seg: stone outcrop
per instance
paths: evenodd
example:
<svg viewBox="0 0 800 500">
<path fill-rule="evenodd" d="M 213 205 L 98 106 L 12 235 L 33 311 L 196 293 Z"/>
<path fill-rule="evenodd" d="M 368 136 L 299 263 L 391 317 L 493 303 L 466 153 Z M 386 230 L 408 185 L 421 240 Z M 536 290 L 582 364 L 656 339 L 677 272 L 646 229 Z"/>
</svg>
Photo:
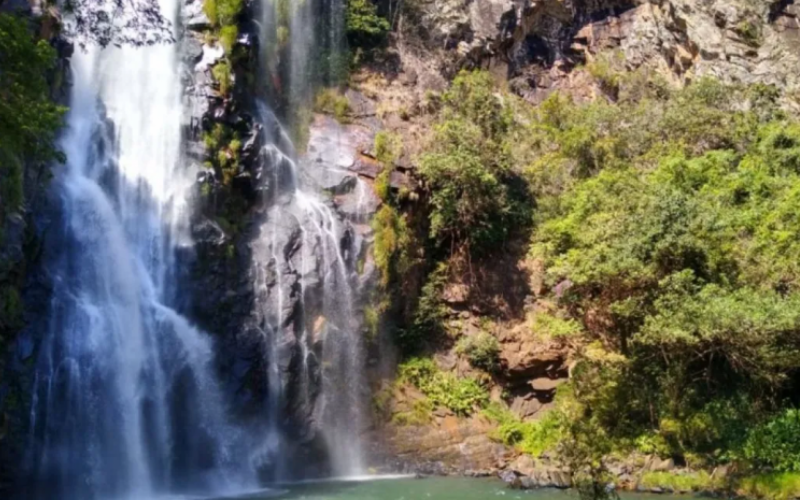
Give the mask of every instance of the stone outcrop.
<svg viewBox="0 0 800 500">
<path fill-rule="evenodd" d="M 513 454 L 508 448 L 490 438 L 489 434 L 496 427 L 484 417 L 476 416 L 469 419 L 460 419 L 452 415 L 435 416 L 435 420 L 431 425 L 421 426 L 402 426 L 393 428 L 384 442 L 388 447 L 390 454 L 389 464 L 391 469 L 424 474 L 450 474 L 491 475 L 497 474 L 504 464 Z"/>
<path fill-rule="evenodd" d="M 428 0 L 415 3 L 419 12 L 411 14 L 406 22 L 415 24 L 408 32 L 422 39 L 431 53 L 438 54 L 438 71 L 451 76 L 462 67 L 485 67 L 507 78 L 512 89 L 532 102 L 539 102 L 553 90 L 562 89 L 586 98 L 592 95 L 592 82 L 583 72 L 574 70 L 602 55 L 617 54 L 622 70 L 628 71 L 643 67 L 656 72 L 677 85 L 705 76 L 713 76 L 727 82 L 771 84 L 793 93 L 798 89 L 800 69 L 800 27 L 798 6 L 792 1 L 768 0 L 753 2 L 743 0 L 700 2 L 689 0 Z M 798 106 L 790 98 L 783 103 L 790 108 Z M 416 51 L 401 49 L 401 54 L 408 56 Z M 406 35 L 398 44 L 410 44 Z"/>
</svg>

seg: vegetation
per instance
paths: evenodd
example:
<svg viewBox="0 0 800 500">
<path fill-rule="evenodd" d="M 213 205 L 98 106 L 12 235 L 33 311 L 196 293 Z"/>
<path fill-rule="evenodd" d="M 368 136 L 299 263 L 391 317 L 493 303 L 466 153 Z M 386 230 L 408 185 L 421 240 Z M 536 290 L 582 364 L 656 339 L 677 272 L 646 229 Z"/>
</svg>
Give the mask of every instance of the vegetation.
<svg viewBox="0 0 800 500">
<path fill-rule="evenodd" d="M 24 202 L 23 179 L 26 167 L 38 167 L 55 160 L 64 160 L 56 144 L 56 133 L 61 124 L 64 109 L 52 103 L 47 76 L 54 66 L 56 53 L 47 42 L 33 39 L 26 20 L 6 14 L 0 14 L 0 58 L 3 62 L 3 69 L 0 73 L 0 201 L 0 234 L 6 216 L 22 207 Z"/>
<path fill-rule="evenodd" d="M 50 177 L 49 165 L 65 159 L 56 142 L 57 132 L 61 126 L 64 109 L 51 101 L 48 78 L 54 71 L 56 54 L 48 42 L 34 38 L 28 19 L 0 13 L 0 59 L 2 66 L 0 73 L 0 246 L 4 240 L 5 223 L 12 214 L 22 214 L 26 204 L 26 186 L 42 186 Z M 25 260 L 8 262 L 0 258 L 0 348 L 22 327 L 23 304 L 20 291 L 25 277 Z"/>
<path fill-rule="evenodd" d="M 480 331 L 476 334 L 463 337 L 457 344 L 456 352 L 467 357 L 472 365 L 478 368 L 493 372 L 499 365 L 499 355 L 500 349 L 498 341 L 491 333 Z"/>
<path fill-rule="evenodd" d="M 212 74 L 219 87 L 219 91 L 221 95 L 226 96 L 230 93 L 232 87 L 233 81 L 232 71 L 230 63 L 226 61 L 221 61 L 212 68 Z"/>
<path fill-rule="evenodd" d="M 348 120 L 348 115 L 350 111 L 350 104 L 348 98 L 340 93 L 337 89 L 329 88 L 318 91 L 315 101 L 315 111 L 332 115 L 341 123 L 346 123 Z"/>
<path fill-rule="evenodd" d="M 210 22 L 215 26 L 220 28 L 235 25 L 243 9 L 243 0 L 204 0 L 203 8 Z"/>
<path fill-rule="evenodd" d="M 742 479 L 738 486 L 739 493 L 749 498 L 754 498 L 772 500 L 789 500 L 797 497 L 800 493 L 800 474 L 794 473 L 767 473 L 756 475 Z"/>
<path fill-rule="evenodd" d="M 408 384 L 418 388 L 428 399 L 433 407 L 444 407 L 461 416 L 467 416 L 480 409 L 486 407 L 489 401 L 489 396 L 487 391 L 480 382 L 473 378 L 467 377 L 458 377 L 453 373 L 441 371 L 431 358 L 412 358 L 403 363 L 399 368 L 398 382 Z"/>
<path fill-rule="evenodd" d="M 516 125 L 510 108 L 504 104 L 503 97 L 495 92 L 490 74 L 483 72 L 460 74 L 443 98 L 443 106 L 428 149 L 419 160 L 419 171 L 429 191 L 430 213 L 430 237 L 442 246 L 450 247 L 467 255 L 479 254 L 504 243 L 512 231 L 529 225 L 530 209 L 526 195 L 517 189 L 518 180 L 512 167 L 511 148 L 516 136 L 511 129 Z"/>
<path fill-rule="evenodd" d="M 235 59 L 234 50 L 239 35 L 238 24 L 239 18 L 244 8 L 244 0 L 204 0 L 203 9 L 214 29 L 211 36 L 219 41 L 225 52 L 225 57 L 212 68 L 212 76 L 219 86 L 219 91 L 222 96 L 227 97 L 233 88 L 234 80 L 234 63 Z"/>
<path fill-rule="evenodd" d="M 379 44 L 384 40 L 390 29 L 390 24 L 388 20 L 378 15 L 377 7 L 372 0 L 348 0 L 346 14 L 346 30 L 348 41 L 352 47 L 368 48 Z"/>
<path fill-rule="evenodd" d="M 587 70 L 601 83 L 607 98 L 580 105 L 558 92 L 531 110 L 495 88 L 488 73 L 462 73 L 442 98 L 431 143 L 419 160 L 427 225 L 406 227 L 414 239 L 424 227 L 429 276 L 398 339 L 407 353 L 447 331 L 451 312 L 441 299 L 459 259 L 490 258 L 505 241 L 533 226 L 529 256 L 544 266 L 546 308 L 530 315 L 532 333 L 564 341 L 574 352 L 570 383 L 559 388 L 555 409 L 538 422 L 522 422 L 507 411 L 494 411 L 499 439 L 533 455 L 551 449 L 573 466 L 575 484 L 596 488 L 607 475 L 602 458 L 611 453 L 652 453 L 697 466 L 736 463 L 740 470 L 800 473 L 800 414 L 796 409 L 800 379 L 800 221 L 795 215 L 800 193 L 800 124 L 780 111 L 774 87 L 729 85 L 705 78 L 677 90 L 643 72 L 619 75 L 613 58 L 595 61 Z M 456 349 L 476 366 L 490 371 L 494 349 L 489 335 L 459 339 Z M 701 474 L 669 479 L 676 489 L 704 489 L 711 479 Z M 417 359 L 401 375 L 424 386 L 433 379 Z M 764 490 L 772 479 L 749 485 Z M 652 475 L 646 481 L 661 482 L 668 478 Z"/>
<path fill-rule="evenodd" d="M 493 437 L 507 445 L 513 446 L 520 452 L 538 456 L 547 451 L 555 449 L 562 437 L 561 433 L 562 428 L 558 421 L 559 414 L 551 412 L 539 419 L 524 422 L 515 414 L 503 405 L 493 403 L 484 412 L 486 416 L 497 423 L 498 427 Z"/>
<path fill-rule="evenodd" d="M 714 490 L 720 486 L 719 481 L 715 481 L 710 474 L 704 471 L 689 473 L 679 474 L 667 472 L 655 472 L 652 471 L 644 473 L 639 481 L 640 485 L 645 488 L 661 488 L 677 492 L 690 492 L 709 491 Z"/>
</svg>

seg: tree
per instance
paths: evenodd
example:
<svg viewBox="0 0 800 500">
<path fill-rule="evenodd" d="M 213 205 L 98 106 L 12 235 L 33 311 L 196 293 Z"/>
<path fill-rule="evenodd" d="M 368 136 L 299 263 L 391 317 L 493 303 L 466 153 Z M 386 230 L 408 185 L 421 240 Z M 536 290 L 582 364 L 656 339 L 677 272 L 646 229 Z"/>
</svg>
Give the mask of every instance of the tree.
<svg viewBox="0 0 800 500">
<path fill-rule="evenodd" d="M 346 22 L 348 41 L 354 46 L 363 47 L 367 47 L 378 44 L 386 35 L 390 28 L 389 22 L 384 18 L 378 15 L 376 6 L 372 2 L 372 0 L 349 0 L 346 13 Z"/>
<path fill-rule="evenodd" d="M 430 216 L 430 237 L 438 243 L 469 255 L 493 248 L 507 240 L 512 232 L 526 226 L 530 215 L 527 193 L 521 193 L 510 150 L 515 125 L 510 108 L 504 102 L 503 97 L 496 93 L 491 76 L 485 72 L 464 73 L 457 77 L 443 99 L 443 106 L 429 146 L 420 159 L 419 172 L 429 190 Z"/>
<path fill-rule="evenodd" d="M 23 204 L 22 181 L 24 164 L 46 163 L 63 157 L 55 143 L 57 131 L 61 124 L 63 109 L 52 102 L 49 95 L 49 87 L 46 76 L 53 67 L 55 60 L 55 52 L 45 40 L 37 42 L 32 38 L 25 20 L 8 14 L 0 14 L 0 126 L 0 202 L 5 210 L 15 210 Z"/>
</svg>

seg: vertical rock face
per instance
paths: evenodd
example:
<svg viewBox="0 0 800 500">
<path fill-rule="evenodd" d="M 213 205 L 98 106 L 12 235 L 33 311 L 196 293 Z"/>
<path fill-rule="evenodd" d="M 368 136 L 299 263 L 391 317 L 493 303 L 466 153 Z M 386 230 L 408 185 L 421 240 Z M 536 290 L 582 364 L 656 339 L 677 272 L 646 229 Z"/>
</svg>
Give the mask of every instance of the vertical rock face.
<svg viewBox="0 0 800 500">
<path fill-rule="evenodd" d="M 364 264 L 371 235 L 368 223 L 378 201 L 353 165 L 357 151 L 354 145 L 372 141 L 372 136 L 352 129 L 345 132 L 320 127 L 321 117 L 313 123 L 308 154 L 298 154 L 267 101 L 283 106 L 286 123 L 294 122 L 308 92 L 280 82 L 297 76 L 291 60 L 276 68 L 257 62 L 259 58 L 277 58 L 275 50 L 283 50 L 301 66 L 309 65 L 310 36 L 320 38 L 326 50 L 334 50 L 322 35 L 297 31 L 298 43 L 280 48 L 265 27 L 275 27 L 270 15 L 271 2 L 255 3 L 247 17 L 258 16 L 262 30 L 257 36 L 245 32 L 249 22 L 240 22 L 239 54 L 247 54 L 234 69 L 235 81 L 232 92 L 223 98 L 216 89 L 210 71 L 220 55 L 213 46 L 203 45 L 199 34 L 186 36 L 186 114 L 184 121 L 187 155 L 200 169 L 196 189 L 197 210 L 192 224 L 193 252 L 187 253 L 191 315 L 217 339 L 219 367 L 236 414 L 265 437 L 262 448 L 255 458 L 266 478 L 284 478 L 355 472 L 359 467 L 358 436 L 366 422 L 361 411 L 367 396 L 364 383 L 358 376 L 364 363 L 361 341 L 361 292 L 372 284 L 372 267 Z M 242 142 L 240 161 L 230 185 L 223 185 L 217 172 L 202 167 L 212 153 L 203 138 L 219 124 L 235 132 Z M 322 1 L 296 5 L 292 14 L 298 22 L 317 12 L 337 13 L 335 2 Z M 264 89 L 246 87 L 247 73 L 277 71 L 264 79 L 272 85 L 270 97 L 264 98 Z M 201 29 L 205 24 L 188 2 L 184 25 Z M 281 95 L 280 88 L 292 88 L 292 95 Z M 327 21 L 313 24 L 331 27 L 337 23 Z M 230 207 L 236 204 L 236 216 L 232 217 Z"/>
<path fill-rule="evenodd" d="M 50 175 L 46 165 L 26 164 L 24 169 L 23 186 L 25 205 L 18 211 L 9 211 L 4 199 L 0 199 L 0 290 L 0 497 L 20 476 L 25 454 L 27 423 L 31 401 L 30 387 L 33 379 L 33 360 L 36 354 L 37 340 L 29 327 L 48 303 L 48 283 L 37 271 L 41 255 L 41 241 L 37 218 L 48 209 L 47 185 Z M 51 100 L 64 104 L 68 95 L 70 78 L 69 61 L 73 51 L 72 45 L 62 39 L 53 37 L 50 41 L 56 49 L 58 58 L 49 79 Z M 42 13 L 39 2 L 8 0 L 0 3 L 0 13 L 12 12 L 33 18 L 34 24 Z M 43 27 L 41 36 L 51 36 Z"/>
<path fill-rule="evenodd" d="M 430 50 L 444 50 L 440 63 L 441 69 L 448 74 L 461 67 L 489 67 L 505 71 L 513 90 L 536 103 L 556 88 L 585 94 L 590 83 L 576 80 L 571 69 L 593 60 L 603 53 L 618 53 L 626 71 L 646 66 L 678 84 L 708 75 L 730 82 L 771 84 L 794 91 L 798 86 L 800 28 L 798 8 L 794 1 L 768 0 L 753 2 L 743 0 L 700 2 L 689 0 L 480 0 L 469 2 L 462 0 L 426 0 L 417 4 L 419 10 L 417 32 L 422 33 Z"/>
</svg>

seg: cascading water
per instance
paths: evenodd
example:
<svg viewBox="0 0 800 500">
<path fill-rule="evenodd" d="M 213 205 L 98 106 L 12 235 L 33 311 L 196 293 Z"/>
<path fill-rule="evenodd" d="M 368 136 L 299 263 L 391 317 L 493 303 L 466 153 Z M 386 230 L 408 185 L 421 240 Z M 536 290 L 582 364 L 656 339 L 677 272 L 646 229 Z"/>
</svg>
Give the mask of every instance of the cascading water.
<svg viewBox="0 0 800 500">
<path fill-rule="evenodd" d="M 250 480 L 248 464 L 238 463 L 237 442 L 241 435 L 226 423 L 222 399 L 212 375 L 213 352 L 209 340 L 169 306 L 174 300 L 174 257 L 177 246 L 186 243 L 186 194 L 194 173 L 186 171 L 181 158 L 181 105 L 180 62 L 175 45 L 148 48 L 96 50 L 76 53 L 72 61 L 74 82 L 68 128 L 61 143 L 69 160 L 58 172 L 54 187 L 58 194 L 54 228 L 47 237 L 49 252 L 46 267 L 54 283 L 48 321 L 39 355 L 31 417 L 31 475 L 38 491 L 27 493 L 29 497 L 69 499 L 100 498 L 146 498 L 158 493 L 195 490 L 209 491 L 243 487 Z M 180 8 L 176 0 L 160 0 L 164 14 L 176 14 Z"/>
<path fill-rule="evenodd" d="M 266 454 L 278 480 L 289 475 L 281 466 L 282 450 L 286 445 L 281 428 L 281 406 L 288 404 L 307 409 L 326 443 L 330 473 L 339 476 L 363 474 L 361 434 L 364 423 L 365 384 L 361 376 L 364 366 L 364 350 L 356 306 L 355 238 L 352 227 L 315 193 L 315 189 L 295 160 L 294 148 L 269 107 L 260 102 L 259 117 L 265 131 L 277 131 L 266 138 L 262 161 L 271 165 L 274 175 L 268 209 L 258 237 L 252 245 L 262 327 L 269 344 L 269 419 L 272 428 Z M 288 122 L 297 123 L 300 110 L 308 107 L 321 69 L 311 61 L 311 54 L 329 64 L 339 55 L 342 3 L 337 0 L 288 2 L 284 0 L 261 0 L 261 46 L 266 78 L 273 98 L 282 99 L 289 109 L 285 114 Z M 299 308 L 286 306 L 293 303 L 292 297 L 299 297 Z M 280 368 L 282 363 L 295 365 L 288 369 Z"/>
</svg>

